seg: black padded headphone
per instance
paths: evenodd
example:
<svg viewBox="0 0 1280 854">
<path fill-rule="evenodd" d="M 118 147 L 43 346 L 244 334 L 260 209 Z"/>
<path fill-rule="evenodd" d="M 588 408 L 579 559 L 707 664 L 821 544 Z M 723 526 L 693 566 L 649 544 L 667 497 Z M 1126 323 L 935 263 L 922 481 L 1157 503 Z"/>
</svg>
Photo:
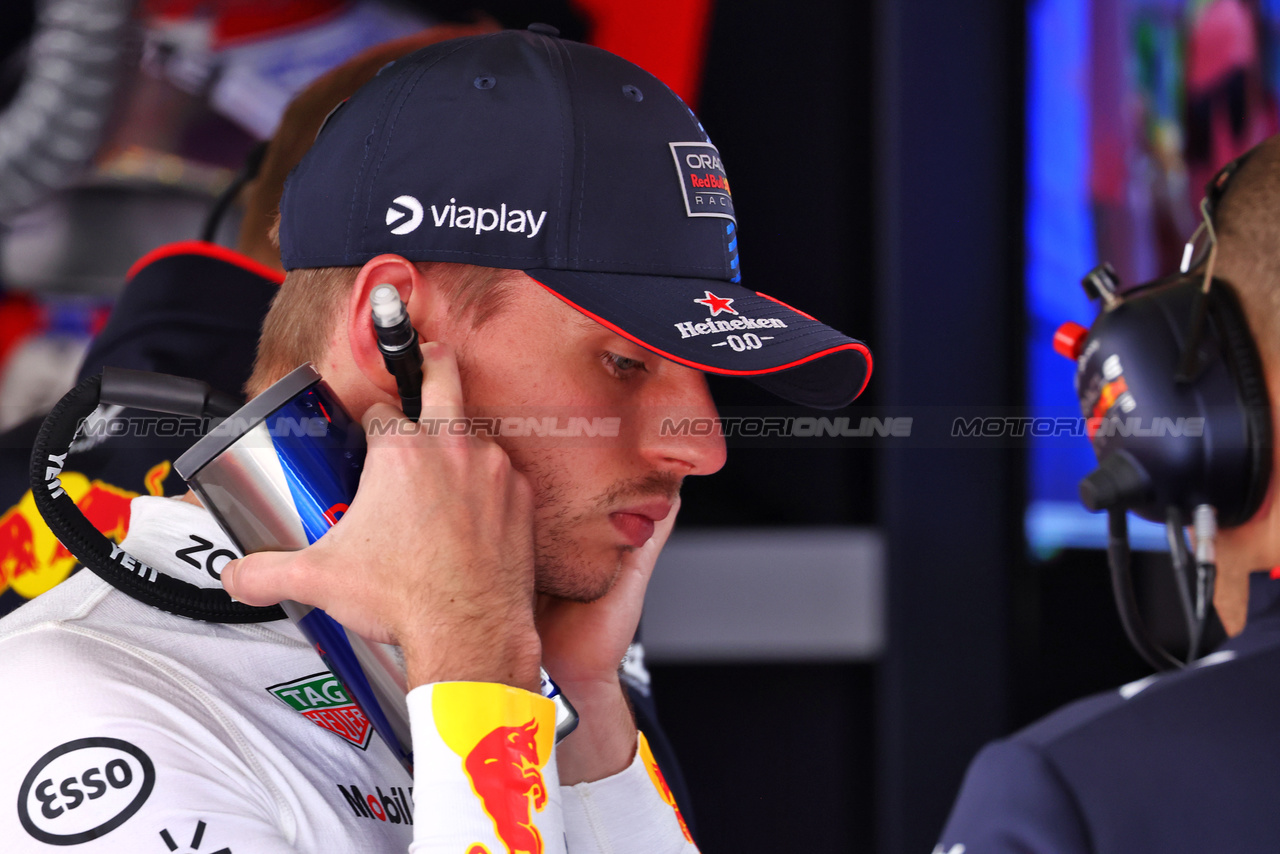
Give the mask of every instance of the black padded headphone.
<svg viewBox="0 0 1280 854">
<path fill-rule="evenodd" d="M 1166 525 L 1180 599 L 1187 620 L 1190 663 L 1197 655 L 1209 614 L 1216 570 L 1212 544 L 1218 526 L 1241 525 L 1256 513 L 1268 488 L 1273 462 L 1270 404 L 1260 356 L 1237 296 L 1230 284 L 1213 276 L 1217 245 L 1214 217 L 1230 181 L 1252 152 L 1248 152 L 1219 171 L 1208 185 L 1201 207 L 1203 222 L 1187 245 L 1180 275 L 1151 282 L 1122 294 L 1114 271 L 1104 264 L 1083 280 L 1087 293 L 1104 304 L 1091 329 L 1069 323 L 1058 329 L 1054 347 L 1077 361 L 1076 389 L 1099 466 L 1080 482 L 1080 498 L 1089 510 L 1109 512 L 1108 552 L 1113 590 L 1123 626 L 1135 648 L 1158 670 L 1184 664 L 1153 640 L 1140 619 L 1131 579 L 1126 512 Z M 1193 566 L 1182 529 L 1194 520 L 1197 533 L 1196 557 Z M 1205 250 L 1195 259 L 1196 238 L 1207 235 Z"/>
<path fill-rule="evenodd" d="M 1127 509 L 1151 521 L 1166 523 L 1170 507 L 1190 521 L 1194 506 L 1206 504 L 1215 507 L 1220 526 L 1245 523 L 1258 509 L 1267 488 L 1272 465 L 1270 405 L 1260 357 L 1237 296 L 1229 283 L 1211 276 L 1214 246 L 1213 217 L 1230 179 L 1248 157 L 1248 153 L 1221 170 L 1210 183 L 1202 209 L 1211 246 L 1196 266 L 1186 259 L 1187 272 L 1120 293 L 1119 284 L 1108 266 L 1097 268 L 1084 280 L 1089 296 L 1103 300 L 1103 309 L 1090 330 L 1066 323 L 1058 336 L 1077 363 L 1076 390 L 1100 466 L 1080 483 L 1081 501 L 1091 510 Z"/>
</svg>

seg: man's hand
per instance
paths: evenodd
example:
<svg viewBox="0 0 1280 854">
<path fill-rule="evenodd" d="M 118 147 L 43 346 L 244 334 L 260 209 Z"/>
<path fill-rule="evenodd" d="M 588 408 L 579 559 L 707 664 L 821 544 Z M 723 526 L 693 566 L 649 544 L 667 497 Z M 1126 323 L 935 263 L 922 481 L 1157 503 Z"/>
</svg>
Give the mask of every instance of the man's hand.
<svg viewBox="0 0 1280 854">
<path fill-rule="evenodd" d="M 400 644 L 405 652 L 410 687 L 431 682 L 464 680 L 498 682 L 537 691 L 540 644 L 534 626 L 532 490 L 499 445 L 479 437 L 416 432 L 399 411 L 387 404 L 374 404 L 362 418 L 370 442 L 359 488 L 349 508 L 336 525 L 311 547 L 292 553 L 258 553 L 230 563 L 221 574 L 229 594 L 248 604 L 266 605 L 289 599 L 320 607 L 347 628 L 375 641 Z M 462 418 L 464 409 L 456 359 L 447 345 L 424 344 L 423 413 L 434 418 Z M 368 431 L 374 421 L 397 429 Z"/>
<path fill-rule="evenodd" d="M 595 602 L 582 603 L 541 595 L 538 602 L 537 625 L 543 648 L 543 666 L 581 715 L 578 729 L 556 749 L 562 785 L 598 780 L 624 770 L 631 762 L 636 752 L 636 728 L 620 682 L 619 665 L 637 630 L 650 577 L 660 553 L 671 532 L 680 506 L 678 498 L 667 517 L 656 524 L 653 536 L 641 548 L 625 555 L 616 583 L 605 596 Z"/>
</svg>

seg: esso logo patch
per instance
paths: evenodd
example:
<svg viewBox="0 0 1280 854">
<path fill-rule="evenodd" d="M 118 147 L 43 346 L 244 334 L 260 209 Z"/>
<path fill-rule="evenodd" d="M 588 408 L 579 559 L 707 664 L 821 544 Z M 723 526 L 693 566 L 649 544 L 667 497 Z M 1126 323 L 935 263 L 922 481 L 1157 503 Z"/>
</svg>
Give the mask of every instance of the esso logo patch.
<svg viewBox="0 0 1280 854">
<path fill-rule="evenodd" d="M 75 740 L 55 748 L 39 759 L 25 777 L 18 796 L 18 810 L 21 824 L 32 837 L 51 845 L 69 845 L 81 843 L 103 836 L 122 824 L 140 809 L 154 788 L 155 770 L 152 761 L 141 749 L 128 742 L 113 738 L 98 737 Z"/>
</svg>

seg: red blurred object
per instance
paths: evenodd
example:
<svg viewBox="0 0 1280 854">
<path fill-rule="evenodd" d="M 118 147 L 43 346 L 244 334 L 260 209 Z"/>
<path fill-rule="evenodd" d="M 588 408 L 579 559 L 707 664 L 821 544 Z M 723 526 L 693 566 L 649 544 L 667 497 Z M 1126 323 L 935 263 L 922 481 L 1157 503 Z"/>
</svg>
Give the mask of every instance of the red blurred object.
<svg viewBox="0 0 1280 854">
<path fill-rule="evenodd" d="M 0 294 L 0 371 L 13 350 L 26 338 L 41 331 L 45 323 L 44 314 L 35 298 L 27 294 L 15 293 Z"/>
<path fill-rule="evenodd" d="M 333 13 L 346 5 L 349 0 L 225 0 L 212 4 L 199 0 L 144 0 L 141 11 L 144 18 L 175 21 L 190 19 L 205 14 L 215 19 L 215 44 L 276 32 L 282 29 L 311 22 L 316 18 Z"/>
<path fill-rule="evenodd" d="M 638 65 L 664 82 L 691 108 L 696 109 L 710 29 L 712 0 L 649 0 L 643 3 L 623 2 L 616 0 L 575 0 L 574 5 L 591 20 L 591 44 L 614 53 Z"/>
<path fill-rule="evenodd" d="M 1055 351 L 1066 358 L 1074 360 L 1079 356 L 1088 333 L 1087 328 L 1075 322 L 1067 321 L 1060 326 L 1054 335 L 1053 344 Z"/>
</svg>

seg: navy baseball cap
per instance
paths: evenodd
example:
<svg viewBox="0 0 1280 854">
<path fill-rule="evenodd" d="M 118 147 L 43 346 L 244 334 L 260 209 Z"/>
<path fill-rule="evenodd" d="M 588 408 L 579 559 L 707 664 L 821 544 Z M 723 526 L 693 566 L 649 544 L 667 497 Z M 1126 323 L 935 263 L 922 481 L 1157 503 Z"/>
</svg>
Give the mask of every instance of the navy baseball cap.
<svg viewBox="0 0 1280 854">
<path fill-rule="evenodd" d="M 711 373 L 745 377 L 792 402 L 822 408 L 845 406 L 865 388 L 873 365 L 868 347 L 782 302 L 743 286 L 731 186 L 718 152 L 689 108 L 657 78 L 607 51 L 558 38 L 551 27 L 536 24 L 527 31 L 509 31 L 437 43 L 390 64 L 329 117 L 309 152 L 289 176 L 281 202 L 280 252 L 285 269 L 360 265 L 385 252 L 414 261 L 442 261 L 521 270 L 563 301 L 635 343 L 678 363 Z"/>
</svg>

